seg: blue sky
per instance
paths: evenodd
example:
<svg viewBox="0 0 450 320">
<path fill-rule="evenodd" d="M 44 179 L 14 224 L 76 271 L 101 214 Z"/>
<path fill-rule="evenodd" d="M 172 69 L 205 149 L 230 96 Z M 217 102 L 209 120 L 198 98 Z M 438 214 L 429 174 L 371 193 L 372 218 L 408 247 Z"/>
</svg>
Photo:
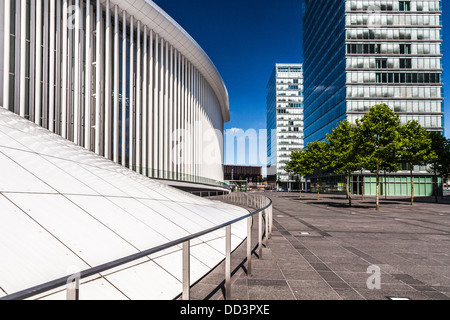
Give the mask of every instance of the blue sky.
<svg viewBox="0 0 450 320">
<path fill-rule="evenodd" d="M 216 66 L 223 78 L 229 92 L 231 116 L 231 121 L 225 125 L 225 129 L 239 128 L 245 131 L 249 129 L 265 129 L 266 124 L 266 86 L 275 63 L 293 63 L 302 62 L 302 35 L 301 0 L 155 0 L 153 1 L 178 22 L 199 44 L 209 56 Z M 447 29 L 450 25 L 450 14 L 446 10 L 450 10 L 449 0 L 441 0 L 444 6 L 443 12 L 444 38 L 444 53 L 450 41 Z M 445 100 L 445 111 L 447 115 L 445 120 L 446 136 L 450 139 L 450 87 L 444 86 L 444 93 L 449 98 Z M 444 82 L 450 75 L 446 71 L 450 64 L 450 56 L 444 54 Z"/>
</svg>

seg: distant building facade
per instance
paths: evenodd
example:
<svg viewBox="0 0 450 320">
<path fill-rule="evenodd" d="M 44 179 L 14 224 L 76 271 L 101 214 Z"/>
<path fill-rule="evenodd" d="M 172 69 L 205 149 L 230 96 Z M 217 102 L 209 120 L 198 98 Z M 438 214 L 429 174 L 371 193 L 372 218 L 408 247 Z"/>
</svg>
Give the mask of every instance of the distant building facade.
<svg viewBox="0 0 450 320">
<path fill-rule="evenodd" d="M 303 64 L 276 64 L 267 86 L 267 119 L 268 141 L 267 145 L 268 159 L 268 168 L 267 170 L 268 180 L 274 182 L 281 188 L 288 189 L 291 184 L 298 183 L 297 178 L 291 175 L 284 170 L 286 162 L 290 160 L 290 155 L 292 151 L 304 148 L 303 137 Z"/>
<path fill-rule="evenodd" d="M 262 179 L 262 166 L 248 166 L 228 165 L 224 165 L 224 180 L 226 181 L 241 180 L 245 180 L 255 182 Z"/>
<path fill-rule="evenodd" d="M 402 125 L 413 119 L 428 130 L 442 132 L 443 128 L 442 33 L 442 1 L 358 0 L 305 0 L 303 16 L 304 92 L 304 123 L 305 145 L 311 142 L 324 140 L 329 132 L 345 119 L 353 123 L 364 116 L 371 106 L 384 103 L 391 107 L 393 111 L 399 114 Z M 383 185 L 384 192 L 394 195 L 408 195 L 408 189 L 406 176 L 409 168 L 405 167 L 401 171 L 388 177 Z M 415 170 L 418 195 L 429 195 L 432 190 L 432 179 L 426 168 L 416 166 Z M 373 194 L 374 177 L 367 171 L 365 175 L 354 175 L 353 181 L 357 193 L 365 186 L 364 193 Z M 335 189 L 346 180 L 336 176 L 335 181 L 328 184 L 330 189 Z"/>
<path fill-rule="evenodd" d="M 305 96 L 304 109 L 305 145 L 310 142 L 324 140 L 326 136 L 340 122 L 345 119 L 353 122 L 367 113 L 370 106 L 385 103 L 398 113 L 403 124 L 411 120 L 417 120 L 422 126 L 431 131 L 443 131 L 442 34 L 442 1 L 405 1 L 391 0 L 387 1 L 369 0 L 306 0 L 303 19 L 304 31 L 304 90 Z"/>
</svg>

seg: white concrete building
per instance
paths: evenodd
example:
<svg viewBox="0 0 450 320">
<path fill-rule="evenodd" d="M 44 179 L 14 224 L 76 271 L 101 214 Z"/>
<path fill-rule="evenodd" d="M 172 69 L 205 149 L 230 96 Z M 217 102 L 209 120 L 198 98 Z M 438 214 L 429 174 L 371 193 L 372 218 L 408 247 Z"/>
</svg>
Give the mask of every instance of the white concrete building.
<svg viewBox="0 0 450 320">
<path fill-rule="evenodd" d="M 3 48 L 0 52 L 0 105 L 9 110 L 98 154 L 150 177 L 175 181 L 184 181 L 214 185 L 223 182 L 223 124 L 229 120 L 229 103 L 227 90 L 217 69 L 199 45 L 170 17 L 153 2 L 144 0 L 3 0 L 0 6 L 0 42 Z"/>
<path fill-rule="evenodd" d="M 287 190 L 295 187 L 294 184 L 298 184 L 298 178 L 291 175 L 284 170 L 286 162 L 290 160 L 291 151 L 303 149 L 304 145 L 303 140 L 303 64 L 280 64 L 275 66 L 267 86 L 267 128 L 269 132 L 267 148 L 268 152 L 268 175 L 272 181 L 275 179 L 278 188 Z"/>
<path fill-rule="evenodd" d="M 171 187 L 144 176 L 95 154 L 7 110 L 0 107 L 0 211 L 0 300 L 23 290 L 33 292 L 32 288 L 86 270 L 143 252 L 235 220 L 248 214 L 248 210 L 221 202 L 199 197 Z M 174 300 L 183 290 L 182 245 L 177 245 L 158 252 L 139 258 L 80 280 L 79 300 Z M 226 254 L 226 233 L 221 229 L 192 240 L 190 250 L 190 286 L 202 278 L 222 261 Z M 243 220 L 233 224 L 231 231 L 231 251 L 246 239 L 247 222 Z M 66 300 L 66 285 L 37 294 L 32 294 L 29 299 Z"/>
</svg>

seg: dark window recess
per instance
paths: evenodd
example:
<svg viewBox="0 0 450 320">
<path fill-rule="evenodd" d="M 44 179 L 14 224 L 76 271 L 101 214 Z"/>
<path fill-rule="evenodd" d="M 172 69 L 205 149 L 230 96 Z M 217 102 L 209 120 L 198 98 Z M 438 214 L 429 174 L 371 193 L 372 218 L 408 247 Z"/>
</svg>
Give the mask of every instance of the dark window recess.
<svg viewBox="0 0 450 320">
<path fill-rule="evenodd" d="M 400 54 L 411 54 L 411 44 L 400 44 Z"/>
<path fill-rule="evenodd" d="M 411 10 L 411 6 L 410 1 L 399 1 L 399 11 L 409 11 Z"/>
<path fill-rule="evenodd" d="M 347 53 L 350 54 L 377 54 L 381 53 L 381 45 L 379 44 L 348 44 L 347 47 Z"/>
<path fill-rule="evenodd" d="M 412 67 L 412 59 L 400 59 L 400 68 L 403 69 L 411 69 Z"/>
<path fill-rule="evenodd" d="M 376 83 L 389 83 L 422 84 L 439 84 L 441 81 L 440 74 L 436 73 L 376 73 Z"/>
<path fill-rule="evenodd" d="M 387 67 L 387 59 L 377 59 L 376 62 L 376 68 L 379 69 L 386 69 Z"/>
</svg>

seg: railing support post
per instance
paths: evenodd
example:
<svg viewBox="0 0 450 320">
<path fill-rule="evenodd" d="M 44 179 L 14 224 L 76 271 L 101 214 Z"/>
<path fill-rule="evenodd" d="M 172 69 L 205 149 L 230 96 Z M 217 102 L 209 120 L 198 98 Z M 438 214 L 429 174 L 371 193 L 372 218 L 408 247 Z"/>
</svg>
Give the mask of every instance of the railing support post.
<svg viewBox="0 0 450 320">
<path fill-rule="evenodd" d="M 252 227 L 252 217 L 248 217 L 247 220 L 247 273 L 248 277 L 250 277 L 252 272 Z"/>
<path fill-rule="evenodd" d="M 269 208 L 269 213 L 270 217 L 269 222 L 270 220 L 269 236 L 271 240 L 272 239 L 273 223 L 273 205 L 271 204 Z"/>
<path fill-rule="evenodd" d="M 225 300 L 231 300 L 231 225 L 226 226 L 226 252 L 225 271 Z"/>
<path fill-rule="evenodd" d="M 67 300 L 69 300 L 74 301 L 79 300 L 79 277 L 70 277 L 67 283 Z"/>
<path fill-rule="evenodd" d="M 261 210 L 258 214 L 259 219 L 258 224 L 258 251 L 259 259 L 262 259 L 262 247 L 263 229 L 263 213 Z"/>
<path fill-rule="evenodd" d="M 183 278 L 182 280 L 183 284 L 183 290 L 182 299 L 185 300 L 190 300 L 190 241 L 187 241 L 183 243 Z"/>
<path fill-rule="evenodd" d="M 265 242 L 267 248 L 269 245 L 269 208 L 268 208 L 264 211 L 265 219 Z"/>
</svg>

